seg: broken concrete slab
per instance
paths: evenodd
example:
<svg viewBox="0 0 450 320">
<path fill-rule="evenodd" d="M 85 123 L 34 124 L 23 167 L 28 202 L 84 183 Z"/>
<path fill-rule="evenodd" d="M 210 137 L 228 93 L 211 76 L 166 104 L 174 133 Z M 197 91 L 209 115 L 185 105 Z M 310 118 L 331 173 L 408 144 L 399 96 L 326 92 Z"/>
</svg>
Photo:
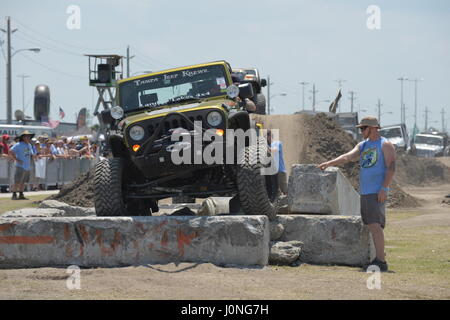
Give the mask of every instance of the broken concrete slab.
<svg viewBox="0 0 450 320">
<path fill-rule="evenodd" d="M 95 208 L 91 207 L 84 207 L 74 206 L 55 200 L 45 200 L 40 203 L 39 208 L 47 208 L 63 210 L 65 212 L 64 216 L 70 217 L 85 216 L 94 216 L 96 215 L 95 210 Z"/>
<path fill-rule="evenodd" d="M 2 218 L 29 218 L 36 217 L 34 218 L 42 217 L 40 218 L 47 217 L 61 217 L 65 216 L 65 211 L 59 209 L 53 208 L 21 208 L 23 209 L 19 209 L 11 211 L 6 212 L 1 215 L 0 216 Z"/>
<path fill-rule="evenodd" d="M 360 216 L 360 196 L 339 169 L 335 167 L 330 167 L 323 171 L 319 169 L 314 165 L 294 164 L 292 168 L 288 186 L 288 209 L 289 213 L 293 213 L 339 215 Z"/>
<path fill-rule="evenodd" d="M 207 262 L 220 265 L 233 264 L 245 266 L 258 265 L 267 265 L 269 254 L 269 222 L 266 216 L 168 217 L 66 217 L 44 218 L 0 218 L 0 268 L 45 267 L 75 265 L 87 267 L 113 267 L 130 265 L 157 264 L 176 262 Z"/>
<path fill-rule="evenodd" d="M 308 215 L 286 215 L 277 217 L 284 227 L 284 232 L 279 241 L 290 241 L 295 240 L 300 241 L 304 244 L 302 250 L 301 261 L 313 264 L 322 264 L 358 266 L 363 266 L 372 260 L 375 256 L 375 251 L 370 233 L 367 226 L 363 225 L 360 217 L 338 216 Z"/>
<path fill-rule="evenodd" d="M 276 220 L 270 221 L 269 227 L 270 231 L 270 240 L 273 241 L 277 240 L 281 237 L 284 232 L 284 228 L 283 224 L 279 222 L 278 218 L 274 219 Z"/>
<path fill-rule="evenodd" d="M 298 260 L 302 249 L 303 243 L 299 241 L 289 241 L 285 242 L 281 241 L 271 241 L 270 246 L 269 263 L 272 265 L 290 265 L 294 262 Z"/>
</svg>

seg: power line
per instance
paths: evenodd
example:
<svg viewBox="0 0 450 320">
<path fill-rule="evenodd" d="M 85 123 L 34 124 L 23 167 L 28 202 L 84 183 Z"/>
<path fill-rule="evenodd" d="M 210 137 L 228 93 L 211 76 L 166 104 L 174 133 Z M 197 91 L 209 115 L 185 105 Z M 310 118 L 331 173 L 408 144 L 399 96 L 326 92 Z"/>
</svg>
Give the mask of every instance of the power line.
<svg viewBox="0 0 450 320">
<path fill-rule="evenodd" d="M 22 40 L 27 41 L 40 46 L 41 47 L 45 48 L 51 51 L 60 52 L 71 55 L 78 56 L 83 56 L 83 54 L 79 53 L 77 53 L 63 49 L 52 46 L 49 46 L 48 44 L 38 40 L 33 40 L 28 37 L 27 36 L 23 37 L 23 33 L 22 31 L 22 35 L 18 34 L 14 35 L 17 37 Z"/>
<path fill-rule="evenodd" d="M 137 48 L 133 46 L 133 50 L 137 53 L 151 61 L 153 61 L 161 65 L 169 66 L 170 67 L 174 67 L 173 65 L 169 64 L 166 63 L 150 57 L 145 54 L 138 49 L 135 49 Z"/>
<path fill-rule="evenodd" d="M 31 61 L 50 71 L 63 75 L 74 78 L 85 79 L 87 78 L 84 76 L 82 76 L 70 74 L 67 73 L 47 66 L 31 58 L 25 54 L 22 55 L 22 56 Z"/>
<path fill-rule="evenodd" d="M 20 25 L 24 27 L 32 32 L 41 36 L 49 40 L 58 44 L 62 44 L 66 46 L 72 47 L 84 50 L 115 50 L 119 49 L 118 47 L 110 48 L 103 48 L 101 49 L 97 48 L 93 48 L 81 46 L 79 46 L 64 42 L 63 41 L 54 39 L 32 28 L 21 22 L 16 18 L 10 18 Z"/>
</svg>

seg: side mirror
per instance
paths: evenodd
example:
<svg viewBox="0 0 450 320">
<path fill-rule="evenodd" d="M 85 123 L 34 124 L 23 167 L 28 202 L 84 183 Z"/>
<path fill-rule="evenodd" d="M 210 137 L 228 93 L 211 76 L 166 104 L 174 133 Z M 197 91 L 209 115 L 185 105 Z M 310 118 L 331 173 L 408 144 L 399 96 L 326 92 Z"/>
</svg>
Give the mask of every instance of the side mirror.
<svg viewBox="0 0 450 320">
<path fill-rule="evenodd" d="M 237 87 L 239 87 L 239 97 L 243 100 L 248 98 L 252 98 L 254 95 L 254 93 L 252 85 L 249 83 L 243 83 L 245 84 L 241 84 Z"/>
<path fill-rule="evenodd" d="M 265 87 L 267 84 L 267 83 L 266 79 L 261 79 L 261 87 Z"/>
</svg>

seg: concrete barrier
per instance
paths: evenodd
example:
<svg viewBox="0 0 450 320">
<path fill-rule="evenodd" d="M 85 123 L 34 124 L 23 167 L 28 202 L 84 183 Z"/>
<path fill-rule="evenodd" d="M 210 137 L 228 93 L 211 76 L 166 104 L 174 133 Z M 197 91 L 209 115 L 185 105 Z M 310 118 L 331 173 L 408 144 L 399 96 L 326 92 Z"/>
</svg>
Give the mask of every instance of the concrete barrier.
<svg viewBox="0 0 450 320">
<path fill-rule="evenodd" d="M 162 217 L 82 217 L 28 218 L 0 218 L 0 268 L 45 267 L 75 265 L 87 267 L 112 267 L 132 265 L 169 263 L 174 262 L 206 262 L 222 265 L 230 264 L 247 266 L 254 265 L 267 265 L 269 254 L 269 222 L 266 216 L 202 217 Z"/>
<path fill-rule="evenodd" d="M 82 216 L 94 216 L 96 215 L 95 210 L 95 208 L 91 207 L 84 207 L 74 206 L 55 200 L 44 200 L 39 204 L 39 208 L 43 208 L 56 209 L 64 211 L 64 215 L 63 216 L 71 217 Z"/>
<path fill-rule="evenodd" d="M 288 186 L 288 209 L 289 213 L 304 213 L 336 215 L 341 215 L 360 216 L 360 196 L 339 169 L 335 167 L 330 167 L 323 171 L 319 169 L 314 165 L 294 164 L 292 168 Z"/>
<path fill-rule="evenodd" d="M 297 240 L 303 243 L 301 256 L 300 258 L 302 262 L 314 264 L 330 264 L 356 266 L 362 266 L 370 262 L 375 256 L 375 251 L 370 233 L 367 226 L 363 225 L 360 217 L 336 216 L 308 215 L 287 215 L 277 217 L 277 222 L 284 226 L 284 231 L 279 241 L 288 241 Z"/>
</svg>

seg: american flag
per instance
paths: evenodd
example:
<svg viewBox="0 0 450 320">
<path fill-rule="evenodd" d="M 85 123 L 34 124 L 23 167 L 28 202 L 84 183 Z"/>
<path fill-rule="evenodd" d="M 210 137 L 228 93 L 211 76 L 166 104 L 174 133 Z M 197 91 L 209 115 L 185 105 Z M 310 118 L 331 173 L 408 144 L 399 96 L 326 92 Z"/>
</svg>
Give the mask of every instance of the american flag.
<svg viewBox="0 0 450 320">
<path fill-rule="evenodd" d="M 60 106 L 59 109 L 59 116 L 62 120 L 65 116 L 65 114 L 62 108 Z"/>
</svg>

